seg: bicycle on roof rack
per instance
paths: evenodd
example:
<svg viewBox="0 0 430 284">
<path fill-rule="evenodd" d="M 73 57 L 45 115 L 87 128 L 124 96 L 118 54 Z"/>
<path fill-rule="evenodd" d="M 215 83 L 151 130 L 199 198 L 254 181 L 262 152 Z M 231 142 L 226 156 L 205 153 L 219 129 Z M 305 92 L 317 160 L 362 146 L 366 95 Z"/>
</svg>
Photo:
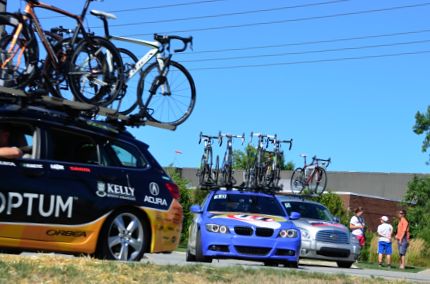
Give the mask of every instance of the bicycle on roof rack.
<svg viewBox="0 0 430 284">
<path fill-rule="evenodd" d="M 259 188 L 266 187 L 267 185 L 265 177 L 266 177 L 266 171 L 267 167 L 266 166 L 265 155 L 268 144 L 267 135 L 264 134 L 251 132 L 251 139 L 250 143 L 252 143 L 253 137 L 257 137 L 258 139 L 256 153 L 252 160 L 248 161 L 248 165 L 245 171 L 245 183 L 246 187 L 255 188 Z"/>
<path fill-rule="evenodd" d="M 215 169 L 213 169 L 213 160 L 212 141 L 215 139 L 219 140 L 219 136 L 214 136 L 206 135 L 200 132 L 199 139 L 199 145 L 203 140 L 204 144 L 204 151 L 202 156 L 201 161 L 200 167 L 196 175 L 199 177 L 199 185 L 203 187 L 209 187 L 218 185 L 219 167 L 219 155 L 216 156 Z"/>
<path fill-rule="evenodd" d="M 220 185 L 229 188 L 233 187 L 237 182 L 233 175 L 233 139 L 236 138 L 241 139 L 243 144 L 245 140 L 245 134 L 240 135 L 224 134 L 220 132 L 219 135 L 219 145 L 222 146 L 223 138 L 227 138 L 227 144 L 221 168 L 221 178 Z"/>
<path fill-rule="evenodd" d="M 291 189 L 292 193 L 297 193 L 299 194 L 304 193 L 306 188 L 308 188 L 311 194 L 315 194 L 320 195 L 325 191 L 327 184 L 327 178 L 326 169 L 331 162 L 331 159 L 321 159 L 314 156 L 311 163 L 309 164 L 306 163 L 306 159 L 307 155 L 303 154 L 301 155 L 304 159 L 304 164 L 303 168 L 296 168 L 293 173 L 291 179 Z"/>
<path fill-rule="evenodd" d="M 119 53 L 114 45 L 104 38 L 92 35 L 86 32 L 83 22 L 90 4 L 93 0 L 86 0 L 80 15 L 76 15 L 51 5 L 46 4 L 36 0 L 26 0 L 25 13 L 0 13 L 0 24 L 2 32 L 0 40 L 0 87 L 23 88 L 29 87 L 32 92 L 37 94 L 41 89 L 46 88 L 54 97 L 63 97 L 62 90 L 70 88 L 73 96 L 76 100 L 100 106 L 107 106 L 115 99 L 122 87 L 123 81 L 123 64 Z M 72 36 L 58 42 L 52 41 L 42 28 L 34 8 L 39 8 L 52 11 L 76 20 L 76 27 Z M 45 61 L 39 61 L 39 47 L 36 38 L 37 33 L 47 54 Z"/>
<path fill-rule="evenodd" d="M 281 148 L 281 144 L 289 144 L 289 150 L 291 150 L 292 146 L 293 139 L 285 140 L 279 140 L 276 134 L 274 135 L 268 135 L 267 137 L 268 141 L 274 145 L 274 149 L 273 152 L 269 152 L 269 156 L 271 156 L 269 159 L 269 164 L 266 171 L 266 183 L 268 187 L 279 187 L 280 175 L 283 166 L 284 160 L 284 154 Z"/>
<path fill-rule="evenodd" d="M 91 14 L 102 20 L 106 39 L 120 41 L 146 46 L 151 48 L 144 56 L 139 59 L 129 50 L 122 48 L 119 49 L 124 64 L 125 74 L 125 84 L 120 94 L 113 102 L 112 108 L 113 108 L 124 114 L 129 114 L 139 107 L 139 115 L 147 117 L 150 120 L 173 125 L 178 125 L 184 122 L 190 115 L 194 108 L 196 97 L 195 85 L 192 77 L 185 67 L 175 61 L 171 60 L 173 53 L 182 52 L 186 50 L 188 45 L 192 46 L 192 37 L 182 37 L 174 35 L 154 35 L 154 41 L 149 41 L 138 39 L 111 35 L 109 32 L 108 19 L 116 19 L 116 15 L 92 9 Z M 171 42 L 178 39 L 183 45 L 181 48 L 175 49 L 171 53 Z M 136 98 L 132 99 L 124 95 L 131 88 L 135 88 Z M 155 62 L 145 67 L 150 60 L 155 57 Z"/>
</svg>

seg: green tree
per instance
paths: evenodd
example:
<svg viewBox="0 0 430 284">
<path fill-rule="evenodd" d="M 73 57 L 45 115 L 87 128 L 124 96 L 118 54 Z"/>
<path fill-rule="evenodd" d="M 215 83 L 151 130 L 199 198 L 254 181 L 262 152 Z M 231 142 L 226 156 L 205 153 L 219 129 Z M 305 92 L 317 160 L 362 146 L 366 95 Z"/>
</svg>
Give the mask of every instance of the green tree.
<svg viewBox="0 0 430 284">
<path fill-rule="evenodd" d="M 342 200 L 340 196 L 329 191 L 320 196 L 313 198 L 312 199 L 326 206 L 332 215 L 339 218 L 341 223 L 348 227 L 349 227 L 350 215 L 350 214 L 345 208 L 343 204 Z"/>
<path fill-rule="evenodd" d="M 423 113 L 417 112 L 415 116 L 415 125 L 413 126 L 413 130 L 417 135 L 421 135 L 424 134 L 425 136 L 421 148 L 422 152 L 426 152 L 430 146 L 430 106 L 429 106 L 426 113 Z"/>
<path fill-rule="evenodd" d="M 253 165 L 256 160 L 257 152 L 256 148 L 255 148 L 251 145 L 247 145 L 247 146 L 244 151 L 239 150 L 235 150 L 233 154 L 234 162 L 233 168 L 243 170 L 247 169 L 248 166 Z M 294 170 L 295 166 L 293 162 L 291 161 L 285 163 L 284 157 L 282 157 L 281 162 L 282 167 L 280 168 L 283 170 Z M 265 158 L 268 158 L 269 152 L 265 152 Z"/>
<path fill-rule="evenodd" d="M 192 221 L 193 215 L 190 211 L 190 207 L 192 204 L 193 200 L 192 191 L 186 187 L 189 181 L 181 177 L 174 167 L 170 167 L 166 169 L 168 173 L 174 182 L 179 188 L 180 193 L 180 197 L 179 201 L 183 208 L 183 220 L 181 238 L 180 243 L 183 244 L 187 242 L 188 236 L 188 232 L 189 226 Z"/>
<path fill-rule="evenodd" d="M 418 237 L 424 239 L 430 246 L 430 218 L 427 217 L 430 211 L 430 176 L 423 177 L 419 177 L 415 176 L 408 184 L 408 189 L 404 197 L 403 204 L 404 207 L 407 208 L 407 217 L 410 223 L 410 229 L 411 233 L 414 237 Z"/>
</svg>

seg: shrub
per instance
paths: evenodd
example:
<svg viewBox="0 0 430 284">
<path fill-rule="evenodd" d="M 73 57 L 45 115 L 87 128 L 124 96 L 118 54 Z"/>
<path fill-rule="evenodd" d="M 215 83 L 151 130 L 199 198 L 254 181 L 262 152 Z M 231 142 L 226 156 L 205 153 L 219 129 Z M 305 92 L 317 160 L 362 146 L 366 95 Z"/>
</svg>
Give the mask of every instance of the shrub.
<svg viewBox="0 0 430 284">
<path fill-rule="evenodd" d="M 406 255 L 406 264 L 409 266 L 430 267 L 430 248 L 423 239 L 418 238 L 416 239 L 411 239 L 409 245 Z M 369 262 L 376 263 L 378 260 L 377 247 L 378 249 L 378 238 L 377 234 L 368 235 L 371 239 L 369 249 Z M 397 242 L 393 240 L 392 248 L 393 246 L 392 264 L 396 265 L 399 264 L 399 258 Z"/>
</svg>

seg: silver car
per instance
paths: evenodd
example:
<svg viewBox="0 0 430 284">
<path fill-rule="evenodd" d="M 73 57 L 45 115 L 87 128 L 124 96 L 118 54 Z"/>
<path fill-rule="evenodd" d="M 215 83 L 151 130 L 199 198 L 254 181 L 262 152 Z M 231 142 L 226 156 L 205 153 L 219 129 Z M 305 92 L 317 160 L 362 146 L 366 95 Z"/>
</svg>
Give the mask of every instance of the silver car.
<svg viewBox="0 0 430 284">
<path fill-rule="evenodd" d="M 300 258 L 316 259 L 330 261 L 336 261 L 338 266 L 344 268 L 350 268 L 359 256 L 360 248 L 358 241 L 350 232 L 348 228 L 339 223 L 339 219 L 333 216 L 326 207 L 319 203 L 307 200 L 301 197 L 285 196 L 277 196 L 289 214 L 294 211 L 301 214 L 301 218 L 293 221 L 301 231 L 302 236 Z"/>
</svg>

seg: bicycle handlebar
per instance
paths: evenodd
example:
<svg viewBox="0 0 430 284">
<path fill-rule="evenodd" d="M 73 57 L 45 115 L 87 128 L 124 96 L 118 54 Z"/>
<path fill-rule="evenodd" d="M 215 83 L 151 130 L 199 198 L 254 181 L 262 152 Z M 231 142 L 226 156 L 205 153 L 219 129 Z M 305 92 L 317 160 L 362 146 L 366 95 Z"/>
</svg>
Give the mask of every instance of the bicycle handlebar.
<svg viewBox="0 0 430 284">
<path fill-rule="evenodd" d="M 164 45 L 170 45 L 170 41 L 173 40 L 177 40 L 182 41 L 183 45 L 183 47 L 178 49 L 174 49 L 174 52 L 182 52 L 186 50 L 188 46 L 189 43 L 192 50 L 193 37 L 191 36 L 186 38 L 184 37 L 174 35 L 170 36 L 164 35 L 154 34 L 154 39 L 162 44 L 164 49 Z M 170 47 L 166 48 L 169 50 Z"/>
<path fill-rule="evenodd" d="M 320 162 L 318 161 L 327 162 L 327 166 L 326 164 L 327 168 L 328 166 L 331 162 L 331 158 L 325 159 L 317 158 L 316 154 L 315 156 L 312 157 L 313 162 L 315 161 Z"/>
<path fill-rule="evenodd" d="M 219 142 L 219 146 L 221 146 L 222 145 L 223 137 L 231 139 L 235 138 L 242 139 L 242 145 L 244 144 L 245 138 L 245 133 L 241 134 L 243 135 L 239 135 L 227 134 L 223 133 L 220 131 L 218 136 Z"/>
<path fill-rule="evenodd" d="M 207 139 L 208 141 L 213 139 L 217 139 L 220 137 L 218 136 L 214 136 L 206 135 L 201 132 L 200 131 L 199 138 L 199 144 L 201 143 L 202 139 Z"/>
</svg>

